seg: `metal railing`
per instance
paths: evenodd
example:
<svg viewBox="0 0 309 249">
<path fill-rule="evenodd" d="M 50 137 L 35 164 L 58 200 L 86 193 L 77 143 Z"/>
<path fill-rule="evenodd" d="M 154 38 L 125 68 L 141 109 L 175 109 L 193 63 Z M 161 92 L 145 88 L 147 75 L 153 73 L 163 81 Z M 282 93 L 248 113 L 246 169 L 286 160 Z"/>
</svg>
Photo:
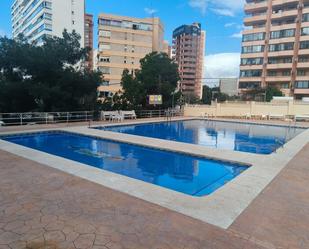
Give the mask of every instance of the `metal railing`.
<svg viewBox="0 0 309 249">
<path fill-rule="evenodd" d="M 69 123 L 76 122 L 87 122 L 91 121 L 100 120 L 99 115 L 95 115 L 95 111 L 77 111 L 75 112 L 38 112 L 16 113 L 0 113 L 0 126 L 26 125 L 43 124 Z M 140 110 L 136 111 L 137 118 L 149 118 L 172 117 L 183 116 L 183 110 L 168 109 L 170 110 Z"/>
<path fill-rule="evenodd" d="M 164 109 L 162 110 L 140 110 L 136 111 L 137 118 L 152 118 L 169 117 L 174 117 L 183 116 L 183 110 L 167 109 L 169 110 Z"/>
<path fill-rule="evenodd" d="M 94 115 L 94 111 L 81 111 L 79 112 L 38 112 L 16 113 L 0 113 L 0 125 L 23 125 L 44 124 L 64 123 L 75 122 L 86 122 L 93 119 Z"/>
</svg>

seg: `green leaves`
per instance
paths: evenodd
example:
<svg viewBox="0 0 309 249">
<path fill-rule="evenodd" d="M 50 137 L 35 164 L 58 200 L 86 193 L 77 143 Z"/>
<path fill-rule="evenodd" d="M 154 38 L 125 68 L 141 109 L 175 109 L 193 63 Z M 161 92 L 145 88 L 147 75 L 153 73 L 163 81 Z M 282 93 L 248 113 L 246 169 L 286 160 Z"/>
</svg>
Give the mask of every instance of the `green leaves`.
<svg viewBox="0 0 309 249">
<path fill-rule="evenodd" d="M 0 112 L 43 111 L 69 111 L 94 109 L 97 101 L 97 89 L 98 85 L 102 80 L 101 74 L 97 72 L 91 72 L 83 68 L 83 63 L 88 55 L 88 49 L 80 47 L 80 37 L 76 32 L 70 33 L 63 31 L 63 38 L 55 37 L 45 37 L 43 46 L 37 46 L 27 43 L 22 36 L 15 40 L 6 38 L 0 38 Z"/>
<path fill-rule="evenodd" d="M 127 101 L 135 107 L 146 107 L 147 103 L 146 104 L 147 95 L 160 94 L 163 96 L 163 107 L 168 107 L 172 105 L 173 97 L 179 78 L 178 69 L 178 65 L 171 60 L 166 53 L 160 53 L 154 52 L 145 56 L 140 62 L 141 66 L 141 70 L 137 70 L 134 75 L 130 74 L 128 70 L 124 70 L 121 83 L 123 88 L 124 93 L 123 94 Z"/>
</svg>

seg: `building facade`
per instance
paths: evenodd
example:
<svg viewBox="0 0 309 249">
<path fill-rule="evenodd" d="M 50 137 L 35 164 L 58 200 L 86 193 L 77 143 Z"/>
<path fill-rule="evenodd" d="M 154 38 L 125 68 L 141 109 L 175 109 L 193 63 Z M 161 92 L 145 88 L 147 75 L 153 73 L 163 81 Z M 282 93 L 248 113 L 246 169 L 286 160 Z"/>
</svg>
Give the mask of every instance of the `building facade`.
<svg viewBox="0 0 309 249">
<path fill-rule="evenodd" d="M 134 72 L 136 69 L 140 69 L 140 60 L 148 54 L 154 51 L 163 52 L 166 48 L 163 37 L 164 35 L 164 28 L 162 23 L 159 18 L 138 18 L 119 16 L 107 14 L 100 14 L 98 22 L 98 32 L 99 36 L 98 47 L 98 59 L 97 68 L 103 73 L 104 79 L 103 85 L 99 87 L 100 95 L 101 97 L 105 97 L 122 89 L 120 84 L 122 75 L 124 69 Z"/>
<path fill-rule="evenodd" d="M 246 16 L 244 20 L 244 24 L 246 28 L 243 33 L 239 88 L 244 93 L 252 89 L 264 88 L 268 86 L 274 86 L 280 89 L 287 96 L 293 96 L 298 99 L 309 96 L 309 0 L 247 0 L 245 7 Z"/>
<path fill-rule="evenodd" d="M 180 81 L 179 86 L 180 91 L 185 95 L 194 95 L 201 99 L 202 95 L 202 83 L 204 62 L 205 40 L 206 32 L 201 30 L 201 24 L 197 23 L 193 23 L 192 25 L 183 25 L 174 30 L 173 35 L 173 57 L 179 66 Z"/>
<path fill-rule="evenodd" d="M 12 26 L 12 34 L 15 39 L 19 34 L 23 34 L 28 40 L 30 42 L 40 45 L 44 36 L 57 36 L 61 37 L 64 29 L 71 33 L 74 29 L 81 37 L 81 45 L 84 46 L 84 23 L 85 5 L 84 0 L 19 0 L 15 0 L 11 6 Z"/>
<path fill-rule="evenodd" d="M 219 84 L 220 92 L 226 94 L 230 96 L 238 96 L 238 79 L 236 78 L 223 78 L 225 79 L 220 79 Z"/>
<path fill-rule="evenodd" d="M 86 47 L 90 48 L 89 57 L 87 63 L 86 61 L 86 66 L 89 70 L 93 70 L 94 63 L 93 60 L 93 53 L 94 55 L 93 48 L 93 15 L 89 14 L 85 14 L 85 19 L 84 24 L 85 22 L 84 35 L 85 47 Z"/>
</svg>

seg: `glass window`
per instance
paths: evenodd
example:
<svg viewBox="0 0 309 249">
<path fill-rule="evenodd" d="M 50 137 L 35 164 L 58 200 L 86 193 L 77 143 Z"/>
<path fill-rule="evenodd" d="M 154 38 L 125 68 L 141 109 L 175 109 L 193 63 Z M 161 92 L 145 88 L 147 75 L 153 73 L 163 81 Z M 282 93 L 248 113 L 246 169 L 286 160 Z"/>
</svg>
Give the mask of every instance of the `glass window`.
<svg viewBox="0 0 309 249">
<path fill-rule="evenodd" d="M 243 40 L 244 42 L 249 41 L 264 40 L 265 38 L 265 34 L 266 33 L 263 32 L 259 33 L 247 34 L 243 35 Z"/>
<path fill-rule="evenodd" d="M 239 88 L 242 89 L 253 89 L 260 88 L 261 82 L 240 82 L 239 84 Z"/>
<path fill-rule="evenodd" d="M 260 77 L 262 73 L 262 70 L 243 70 L 241 71 L 240 72 L 240 76 L 243 77 Z"/>
<path fill-rule="evenodd" d="M 294 46 L 294 43 L 292 42 L 290 43 L 285 43 L 277 44 L 273 44 L 269 45 L 269 50 L 270 52 L 279 51 L 289 50 L 293 50 Z"/>
<path fill-rule="evenodd" d="M 99 36 L 106 37 L 111 37 L 111 32 L 110 31 L 100 30 L 99 32 Z"/>
<path fill-rule="evenodd" d="M 300 49 L 309 49 L 309 41 L 303 41 L 301 42 L 300 43 Z"/>
<path fill-rule="evenodd" d="M 309 87 L 309 81 L 296 81 L 295 84 L 295 88 L 304 88 L 308 89 Z"/>
<path fill-rule="evenodd" d="M 309 22 L 309 13 L 305 13 L 307 14 L 303 14 L 303 20 L 301 21 L 305 22 Z"/>
<path fill-rule="evenodd" d="M 309 27 L 304 27 L 306 28 L 302 28 L 301 31 L 301 35 L 305 36 L 303 35 L 309 35 Z"/>
<path fill-rule="evenodd" d="M 297 75 L 300 76 L 305 76 L 306 75 L 306 71 L 301 69 L 298 69 L 297 71 Z"/>
<path fill-rule="evenodd" d="M 259 65 L 263 64 L 263 58 L 242 58 L 241 61 L 241 65 Z"/>
<path fill-rule="evenodd" d="M 287 29 L 285 30 L 275 31 L 271 32 L 271 39 L 274 39 L 288 37 L 293 37 L 295 34 L 295 29 Z"/>
<path fill-rule="evenodd" d="M 264 50 L 264 45 L 258 45 L 254 46 L 246 46 L 242 47 L 242 53 L 250 53 L 263 52 Z"/>
</svg>

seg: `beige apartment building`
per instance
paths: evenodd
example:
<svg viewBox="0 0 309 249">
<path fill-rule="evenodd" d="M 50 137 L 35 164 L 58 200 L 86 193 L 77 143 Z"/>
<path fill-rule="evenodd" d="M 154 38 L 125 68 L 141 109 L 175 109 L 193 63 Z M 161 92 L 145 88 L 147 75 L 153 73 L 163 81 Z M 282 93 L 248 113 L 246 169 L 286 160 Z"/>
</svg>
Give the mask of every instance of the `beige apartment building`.
<svg viewBox="0 0 309 249">
<path fill-rule="evenodd" d="M 202 83 L 204 63 L 205 39 L 205 31 L 201 30 L 201 23 L 194 23 L 190 25 L 183 25 L 174 30 L 173 35 L 173 57 L 177 63 L 179 67 L 180 80 L 179 87 L 180 91 L 185 95 L 194 95 L 199 98 L 202 98 Z"/>
<path fill-rule="evenodd" d="M 264 88 L 269 85 L 276 86 L 287 96 L 293 96 L 298 99 L 309 96 L 309 0 L 247 0 L 245 7 L 246 16 L 244 20 L 244 24 L 246 28 L 243 33 L 239 87 L 244 94 L 248 89 Z"/>
<path fill-rule="evenodd" d="M 122 75 L 124 69 L 127 69 L 133 72 L 137 69 L 140 69 L 140 60 L 148 54 L 154 51 L 161 52 L 167 52 L 167 46 L 165 41 L 164 43 L 164 26 L 159 18 L 137 18 L 113 15 L 109 14 L 100 14 L 98 22 L 98 33 L 99 37 L 98 46 L 98 57 L 97 68 L 103 73 L 104 79 L 103 84 L 99 87 L 100 97 L 105 97 L 122 89 L 120 84 Z"/>
</svg>

